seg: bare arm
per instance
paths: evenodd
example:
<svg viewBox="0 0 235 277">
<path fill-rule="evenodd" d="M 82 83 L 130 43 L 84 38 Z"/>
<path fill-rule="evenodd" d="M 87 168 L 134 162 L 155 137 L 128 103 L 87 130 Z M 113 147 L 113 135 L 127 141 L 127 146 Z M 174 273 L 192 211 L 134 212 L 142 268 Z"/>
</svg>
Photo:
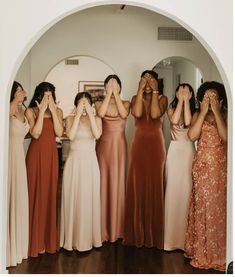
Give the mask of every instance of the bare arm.
<svg viewBox="0 0 235 277">
<path fill-rule="evenodd" d="M 131 105 L 131 112 L 134 117 L 139 118 L 142 116 L 143 110 L 143 95 L 144 89 L 146 85 L 146 79 L 142 77 L 139 83 L 138 92 L 137 90 L 137 95 L 132 98 Z"/>
<path fill-rule="evenodd" d="M 121 117 L 125 119 L 129 115 L 130 107 L 130 102 L 127 101 L 123 103 L 123 101 L 121 99 L 119 94 L 114 94 L 115 99 L 118 111 Z"/>
<path fill-rule="evenodd" d="M 85 108 L 89 118 L 91 125 L 91 129 L 94 137 L 97 139 L 101 136 L 102 132 L 102 122 L 100 118 L 94 116 L 92 108 L 88 102 L 85 104 Z"/>
<path fill-rule="evenodd" d="M 184 122 L 185 126 L 190 126 L 192 118 L 191 110 L 190 108 L 190 104 L 189 100 L 185 100 L 184 103 Z"/>
<path fill-rule="evenodd" d="M 33 108 L 28 108 L 25 113 L 25 115 L 28 121 L 30 126 L 30 130 L 29 131 L 31 135 L 34 139 L 38 139 L 40 137 L 42 130 L 43 127 L 44 113 L 42 110 L 39 110 L 39 112 L 37 118 L 35 118 L 34 113 L 32 109 Z"/>
<path fill-rule="evenodd" d="M 212 99 L 211 102 L 211 108 L 214 114 L 216 123 L 217 124 L 218 132 L 222 140 L 225 142 L 227 141 L 227 123 L 225 119 L 224 121 L 223 115 L 221 113 L 220 108 L 220 104 L 218 100 L 216 99 Z"/>
<path fill-rule="evenodd" d="M 152 96 L 151 107 L 150 114 L 152 119 L 157 119 L 161 117 L 165 112 L 167 108 L 168 104 L 168 101 L 166 96 L 163 96 L 159 99 L 158 93 L 153 93 Z"/>
<path fill-rule="evenodd" d="M 183 107 L 183 99 L 179 99 L 179 100 L 175 109 L 173 108 L 168 108 L 167 114 L 169 119 L 172 124 L 178 124 L 179 122 Z"/>
<path fill-rule="evenodd" d="M 75 116 L 73 115 L 67 117 L 66 120 L 66 134 L 69 139 L 72 140 L 74 139 L 76 133 L 80 120 L 81 115 L 83 111 L 82 105 L 78 104 L 77 108 L 75 110 Z"/>
<path fill-rule="evenodd" d="M 106 115 L 108 107 L 110 100 L 112 94 L 108 93 L 105 96 L 104 100 L 103 100 L 102 104 L 96 104 L 96 108 L 98 116 L 102 118 Z"/>
<path fill-rule="evenodd" d="M 63 126 L 63 113 L 61 109 L 57 108 L 55 112 L 52 113 L 52 116 L 54 129 L 56 136 L 60 137 L 62 136 L 64 131 Z"/>
</svg>

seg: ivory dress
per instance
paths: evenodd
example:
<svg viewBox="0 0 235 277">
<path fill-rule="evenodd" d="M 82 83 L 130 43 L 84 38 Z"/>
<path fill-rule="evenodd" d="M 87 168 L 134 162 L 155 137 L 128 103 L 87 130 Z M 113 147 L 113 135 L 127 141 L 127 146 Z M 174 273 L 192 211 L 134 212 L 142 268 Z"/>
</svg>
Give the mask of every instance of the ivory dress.
<svg viewBox="0 0 235 277">
<path fill-rule="evenodd" d="M 184 128 L 184 125 L 171 124 L 171 142 L 168 150 L 165 175 L 166 180 L 165 203 L 165 217 L 164 240 L 164 249 L 169 250 L 180 249 L 184 250 L 185 235 L 187 226 L 187 222 L 189 206 L 189 202 L 191 194 L 192 182 L 192 162 L 195 151 L 194 143 L 187 137 L 188 128 Z"/>
<path fill-rule="evenodd" d="M 68 250 L 89 251 L 93 246 L 98 247 L 102 246 L 101 237 L 101 223 L 100 200 L 100 172 L 95 149 L 96 141 L 92 133 L 90 124 L 80 121 L 77 130 L 75 137 L 70 143 L 70 150 L 64 168 L 62 186 L 61 228 L 60 229 L 60 246 Z M 98 117 L 96 120 L 100 120 Z"/>
<path fill-rule="evenodd" d="M 23 144 L 25 135 L 29 132 L 29 125 L 26 117 L 24 123 L 18 120 L 15 116 L 10 116 L 9 137 L 9 159 L 8 164 L 9 168 L 8 175 L 8 217 L 7 248 L 7 266 L 15 266 L 23 261 L 22 260 L 28 258 L 28 237 L 29 233 L 28 226 L 29 222 L 28 207 L 28 198 L 27 177 L 25 161 L 25 156 Z"/>
<path fill-rule="evenodd" d="M 193 183 L 186 236 L 185 247 L 185 256 L 191 258 L 191 264 L 195 267 L 206 269 L 212 268 L 221 271 L 226 271 L 226 197 L 227 175 L 227 150 L 226 143 L 223 143 L 220 137 L 216 126 L 204 120 L 201 133 L 201 136 L 198 142 L 198 148 L 193 161 Z"/>
<path fill-rule="evenodd" d="M 112 242 L 116 241 L 118 238 L 122 238 L 124 230 L 125 194 L 126 162 L 126 158 L 127 147 L 125 135 L 125 128 L 126 120 L 117 115 L 117 117 L 105 116 L 102 120 L 102 127 L 103 131 L 101 137 L 97 143 L 97 154 L 100 168 L 101 178 L 101 207 L 102 229 L 102 241 L 110 240 Z"/>
</svg>

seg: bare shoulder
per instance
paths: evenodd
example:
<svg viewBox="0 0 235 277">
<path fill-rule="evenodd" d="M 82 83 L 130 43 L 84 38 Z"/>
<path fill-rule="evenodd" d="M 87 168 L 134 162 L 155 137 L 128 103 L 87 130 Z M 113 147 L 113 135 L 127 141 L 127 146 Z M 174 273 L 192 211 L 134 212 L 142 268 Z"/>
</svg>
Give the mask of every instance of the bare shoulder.
<svg viewBox="0 0 235 277">
<path fill-rule="evenodd" d="M 35 118 L 35 113 L 33 109 L 34 108 L 27 108 L 25 111 L 25 116 L 28 118 Z"/>
</svg>

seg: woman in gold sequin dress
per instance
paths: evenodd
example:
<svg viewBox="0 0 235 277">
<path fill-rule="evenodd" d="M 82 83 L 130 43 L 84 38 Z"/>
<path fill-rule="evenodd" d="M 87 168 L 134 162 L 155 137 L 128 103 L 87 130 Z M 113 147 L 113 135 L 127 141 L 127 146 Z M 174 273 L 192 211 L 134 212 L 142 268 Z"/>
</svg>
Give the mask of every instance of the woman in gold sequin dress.
<svg viewBox="0 0 235 277">
<path fill-rule="evenodd" d="M 200 111 L 195 113 L 193 117 L 191 127 L 188 132 L 189 138 L 193 141 L 198 140 L 198 147 L 193 162 L 192 172 L 193 182 L 185 244 L 185 256 L 191 259 L 191 265 L 195 267 L 206 269 L 212 268 L 221 271 L 225 271 L 226 263 L 226 195 L 227 173 L 227 149 L 226 145 L 227 137 L 227 128 L 226 111 L 227 103 L 225 90 L 222 84 L 215 82 L 206 82 L 198 89 L 197 98 L 200 102 Z"/>
</svg>

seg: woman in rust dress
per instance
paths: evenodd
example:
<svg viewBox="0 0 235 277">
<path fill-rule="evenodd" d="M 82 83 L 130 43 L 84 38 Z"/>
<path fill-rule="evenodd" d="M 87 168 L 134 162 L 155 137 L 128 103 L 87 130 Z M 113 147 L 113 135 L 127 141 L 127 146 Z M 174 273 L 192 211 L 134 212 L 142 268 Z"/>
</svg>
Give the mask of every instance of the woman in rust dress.
<svg viewBox="0 0 235 277">
<path fill-rule="evenodd" d="M 110 75 L 105 79 L 104 83 L 106 90 L 106 94 L 103 102 L 96 102 L 96 107 L 98 115 L 102 118 L 102 124 L 103 132 L 101 137 L 97 143 L 97 153 L 101 175 L 101 195 L 102 241 L 109 241 L 114 242 L 119 238 L 123 238 L 124 226 L 125 204 L 125 189 L 127 149 L 125 134 L 126 119 L 129 113 L 130 105 L 130 101 L 122 101 L 120 97 L 121 86 L 121 82 L 117 75 Z"/>
<path fill-rule="evenodd" d="M 55 100 L 55 88 L 51 83 L 43 82 L 36 87 L 35 92 L 28 109 L 26 111 L 26 116 L 29 122 L 32 139 L 27 153 L 26 160 L 28 182 L 29 200 L 29 256 L 34 257 L 43 252 L 54 253 L 58 248 L 57 233 L 56 226 L 57 194 L 58 172 L 58 157 L 55 137 L 63 135 L 62 117 L 63 119 L 62 111 L 56 107 Z"/>
<path fill-rule="evenodd" d="M 192 141 L 198 140 L 198 147 L 193 162 L 192 172 L 193 178 L 192 194 L 191 196 L 185 244 L 185 256 L 191 259 L 191 264 L 195 267 L 206 269 L 212 268 L 221 271 L 225 271 L 226 265 L 226 196 L 227 174 L 227 148 L 226 144 L 227 138 L 227 104 L 226 93 L 223 85 L 216 82 L 206 82 L 198 89 L 197 98 L 200 102 L 200 111 L 195 113 L 188 133 L 189 137 Z"/>
<path fill-rule="evenodd" d="M 162 130 L 163 116 L 167 108 L 167 97 L 158 92 L 158 87 L 157 74 L 152 71 L 144 71 L 141 76 L 137 95 L 133 97 L 131 104 L 131 112 L 135 119 L 136 131 L 132 142 L 129 171 L 128 175 L 125 218 L 124 245 L 130 245 L 152 247 L 163 248 L 163 238 L 164 214 L 163 209 L 164 205 L 163 201 L 164 187 L 164 169 L 166 153 L 165 152 L 165 143 Z"/>
</svg>

